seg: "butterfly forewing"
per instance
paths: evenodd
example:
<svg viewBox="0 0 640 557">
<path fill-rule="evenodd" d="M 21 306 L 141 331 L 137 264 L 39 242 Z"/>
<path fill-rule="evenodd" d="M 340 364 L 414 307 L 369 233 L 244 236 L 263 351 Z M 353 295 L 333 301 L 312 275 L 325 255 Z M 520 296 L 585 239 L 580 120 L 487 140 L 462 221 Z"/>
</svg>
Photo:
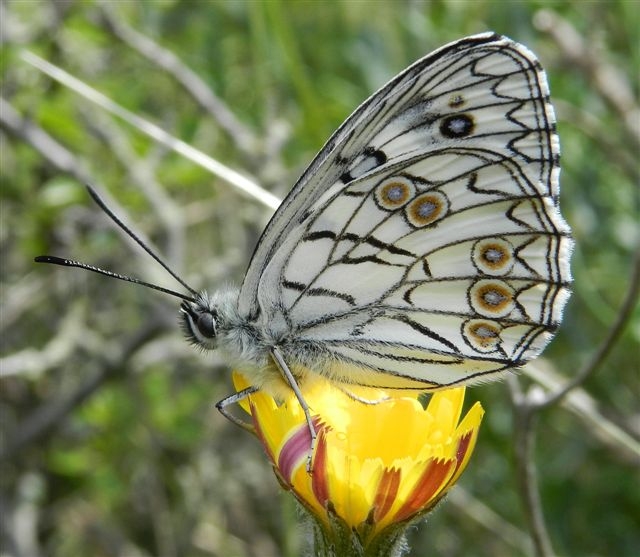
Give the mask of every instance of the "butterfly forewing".
<svg viewBox="0 0 640 557">
<path fill-rule="evenodd" d="M 486 33 L 450 44 L 414 64 L 365 102 L 334 135 L 301 178 L 267 227 L 252 261 L 240 294 L 240 312 L 270 329 L 273 338 L 283 338 L 282 349 L 291 366 L 308 365 L 339 380 L 367 385 L 408 388 L 450 385 L 486 379 L 536 356 L 552 337 L 568 295 L 571 242 L 569 229 L 558 211 L 558 140 L 544 72 L 531 52 L 508 39 Z M 311 353 L 323 360 L 315 367 Z"/>
</svg>

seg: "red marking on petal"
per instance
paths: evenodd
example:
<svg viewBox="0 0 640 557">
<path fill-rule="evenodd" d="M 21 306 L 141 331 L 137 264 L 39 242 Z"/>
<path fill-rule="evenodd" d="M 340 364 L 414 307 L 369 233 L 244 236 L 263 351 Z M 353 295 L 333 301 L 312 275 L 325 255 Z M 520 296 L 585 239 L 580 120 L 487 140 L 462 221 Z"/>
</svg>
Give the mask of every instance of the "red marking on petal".
<svg viewBox="0 0 640 557">
<path fill-rule="evenodd" d="M 390 469 L 385 469 L 380 480 L 374 500 L 373 513 L 374 522 L 379 522 L 388 512 L 395 501 L 400 483 L 401 475 L 401 471 L 397 469 L 394 468 Z"/>
<path fill-rule="evenodd" d="M 432 460 L 423 472 L 412 493 L 404 504 L 399 510 L 394 518 L 397 522 L 405 520 L 420 511 L 435 503 L 436 502 L 432 500 L 439 490 L 448 483 L 449 473 L 452 467 L 456 464 L 455 461 L 440 461 Z"/>
<path fill-rule="evenodd" d="M 469 432 L 460 439 L 456 453 L 456 460 L 457 458 L 456 467 L 454 473 L 455 474 L 463 463 L 467 452 L 469 448 L 472 437 L 473 432 Z"/>
<path fill-rule="evenodd" d="M 329 499 L 329 481 L 327 471 L 327 456 L 326 427 L 322 426 L 319 430 L 316 442 L 316 448 L 313 463 L 313 469 L 311 479 L 311 484 L 312 490 L 318 502 L 323 508 Z"/>
</svg>

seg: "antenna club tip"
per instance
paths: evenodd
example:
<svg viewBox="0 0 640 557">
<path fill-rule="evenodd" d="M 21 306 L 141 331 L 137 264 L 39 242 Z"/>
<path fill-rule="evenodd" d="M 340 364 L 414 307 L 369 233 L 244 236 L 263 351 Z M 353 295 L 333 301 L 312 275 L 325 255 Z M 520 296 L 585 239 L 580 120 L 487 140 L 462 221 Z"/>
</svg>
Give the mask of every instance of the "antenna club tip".
<svg viewBox="0 0 640 557">
<path fill-rule="evenodd" d="M 55 256 L 47 255 L 42 255 L 34 258 L 34 262 L 39 263 L 65 264 L 66 264 L 66 260 Z"/>
</svg>

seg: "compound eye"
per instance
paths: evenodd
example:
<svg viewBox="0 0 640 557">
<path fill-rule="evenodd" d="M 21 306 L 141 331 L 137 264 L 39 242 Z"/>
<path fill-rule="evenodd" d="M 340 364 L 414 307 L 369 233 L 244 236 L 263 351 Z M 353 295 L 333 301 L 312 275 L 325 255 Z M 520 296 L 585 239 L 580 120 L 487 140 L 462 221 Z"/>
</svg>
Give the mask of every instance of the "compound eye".
<svg viewBox="0 0 640 557">
<path fill-rule="evenodd" d="M 216 334 L 216 323 L 213 313 L 206 312 L 199 315 L 197 321 L 197 326 L 198 330 L 203 337 L 208 338 L 215 338 Z"/>
</svg>

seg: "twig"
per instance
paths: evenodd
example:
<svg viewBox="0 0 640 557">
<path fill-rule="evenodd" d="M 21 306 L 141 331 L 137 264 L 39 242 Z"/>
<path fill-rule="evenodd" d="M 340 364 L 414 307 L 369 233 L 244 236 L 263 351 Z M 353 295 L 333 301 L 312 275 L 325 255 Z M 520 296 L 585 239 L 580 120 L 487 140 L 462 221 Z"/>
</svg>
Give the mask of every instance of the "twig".
<svg viewBox="0 0 640 557">
<path fill-rule="evenodd" d="M 40 523 L 41 519 L 40 496 L 41 488 L 38 475 L 31 470 L 24 470 L 14 485 L 15 490 L 12 497 L 0 496 L 0 539 L 2 539 L 2 549 L 3 555 L 10 555 L 14 557 L 39 557 L 43 554 L 40 545 Z"/>
<path fill-rule="evenodd" d="M 534 23 L 538 29 L 551 35 L 561 50 L 568 65 L 582 70 L 603 98 L 618 115 L 620 119 L 625 125 L 626 130 L 636 145 L 640 145 L 640 108 L 635 101 L 634 93 L 626 77 L 609 63 L 604 61 L 596 50 L 584 41 L 573 25 L 554 11 L 545 9 L 538 12 L 534 18 Z"/>
<path fill-rule="evenodd" d="M 498 537 L 507 545 L 520 554 L 528 553 L 531 545 L 529 536 L 523 531 L 490 508 L 482 501 L 471 494 L 461 486 L 456 486 L 447 496 L 447 508 L 451 508 L 450 514 L 462 513 L 484 528 L 494 536 Z"/>
<path fill-rule="evenodd" d="M 61 364 L 81 342 L 86 332 L 85 325 L 77 308 L 72 308 L 63 317 L 61 323 L 57 325 L 56 334 L 40 351 L 30 348 L 15 352 L 7 356 L 0 358 L 0 379 L 22 374 L 39 375 Z"/>
<path fill-rule="evenodd" d="M 620 338 L 631 317 L 634 308 L 637 302 L 640 291 L 640 249 L 634 255 L 631 275 L 628 288 L 615 321 L 611 327 L 605 339 L 593 356 L 571 380 L 558 390 L 535 404 L 539 410 L 554 404 L 574 388 L 589 378 L 602 364 Z"/>
<path fill-rule="evenodd" d="M 152 322 L 150 326 L 140 331 L 127 342 L 118 357 L 105 362 L 100 370 L 65 398 L 46 403 L 32 413 L 21 425 L 13 438 L 8 440 L 5 448 L 0 454 L 0 461 L 11 459 L 27 446 L 41 439 L 47 434 L 58 427 L 70 412 L 93 394 L 103 383 L 126 372 L 126 367 L 121 364 L 126 361 L 143 345 L 162 331 L 164 327 L 159 322 Z"/>
<path fill-rule="evenodd" d="M 562 406 L 575 415 L 585 424 L 584 430 L 607 447 L 621 459 L 635 466 L 640 465 L 640 437 L 637 431 L 633 431 L 633 424 L 629 424 L 625 429 L 607 417 L 599 408 L 600 402 L 581 388 L 576 386 L 559 402 Z M 550 364 L 539 358 L 535 364 L 530 364 L 523 369 L 528 377 L 543 387 L 547 391 L 557 391 L 567 380 L 554 371 Z"/>
<path fill-rule="evenodd" d="M 535 426 L 538 413 L 533 410 L 530 400 L 538 394 L 539 388 L 535 387 L 527 397 L 519 388 L 516 377 L 511 377 L 508 382 L 513 406 L 514 426 L 514 451 L 518 486 L 523 502 L 524 510 L 528 524 L 533 544 L 534 554 L 538 557 L 552 557 L 554 553 L 549 535 L 546 526 L 539 489 L 537 470 L 535 462 Z"/>
<path fill-rule="evenodd" d="M 145 473 L 142 479 L 142 492 L 149 512 L 156 547 L 158 551 L 158 557 L 177 557 L 179 553 L 175 530 L 175 520 L 172 515 L 167 490 L 167 485 L 161 480 L 157 465 L 159 458 L 158 451 L 151 440 L 149 450 L 151 457 L 147 460 Z"/>
<path fill-rule="evenodd" d="M 26 50 L 21 52 L 24 60 L 52 78 L 111 113 L 117 116 L 155 140 L 221 178 L 234 187 L 272 209 L 276 209 L 280 204 L 280 200 L 275 196 L 262 188 L 255 182 L 166 132 L 154 124 L 127 110 L 104 95 L 60 68 Z"/>
<path fill-rule="evenodd" d="M 174 526 L 175 522 L 171 509 L 167 492 L 167 486 L 160 479 L 161 474 L 158 469 L 158 463 L 161 459 L 161 449 L 154 435 L 154 426 L 148 419 L 149 413 L 146 407 L 141 413 L 141 424 L 145 433 L 142 441 L 150 456 L 144 464 L 144 473 L 138 478 L 142 485 L 140 490 L 148 509 L 154 536 L 158 557 L 176 557 L 181 553 L 178 549 L 178 543 Z M 139 384 L 135 381 L 134 388 L 134 393 L 140 395 L 140 400 L 144 402 L 144 396 L 139 390 Z"/>
<path fill-rule="evenodd" d="M 0 292 L 0 307 L 3 309 L 0 312 L 0 335 L 13 327 L 19 322 L 23 315 L 39 305 L 49 294 L 48 290 L 45 286 L 44 281 L 34 273 L 25 273 L 21 278 L 9 287 L 4 287 Z"/>
<path fill-rule="evenodd" d="M 150 61 L 170 74 L 194 99 L 199 105 L 211 115 L 245 155 L 250 158 L 255 159 L 258 151 L 259 142 L 252 132 L 238 120 L 231 110 L 219 99 L 202 79 L 171 51 L 164 48 L 149 38 L 130 27 L 115 17 L 107 3 L 101 1 L 101 21 L 105 29 Z"/>
<path fill-rule="evenodd" d="M 33 147 L 38 153 L 54 167 L 72 176 L 82 183 L 92 182 L 91 176 L 78 159 L 69 151 L 38 126 L 29 120 L 22 118 L 9 102 L 0 97 L 0 126 L 9 133 Z"/>
<path fill-rule="evenodd" d="M 539 557 L 548 557 L 554 554 L 550 538 L 547 530 L 540 496 L 535 459 L 535 431 L 536 421 L 541 410 L 555 403 L 584 381 L 599 367 L 611 350 L 624 329 L 637 300 L 640 280 L 640 254 L 636 254 L 629 288 L 626 294 L 617 318 L 605 340 L 592 358 L 572 380 L 549 396 L 545 396 L 539 387 L 534 387 L 527 396 L 518 389 L 516 378 L 509 382 L 513 404 L 514 417 L 515 455 L 519 489 L 524 503 L 524 507 L 533 541 L 535 554 Z"/>
<path fill-rule="evenodd" d="M 21 117 L 7 101 L 0 97 L 0 127 L 19 139 L 30 145 L 55 168 L 70 175 L 81 183 L 90 183 L 100 194 L 114 212 L 120 215 L 126 214 L 124 209 L 105 191 L 100 188 L 79 159 L 49 135 L 41 128 L 32 122 Z M 142 232 L 138 231 L 139 236 L 149 247 L 154 248 L 153 244 Z"/>
</svg>

